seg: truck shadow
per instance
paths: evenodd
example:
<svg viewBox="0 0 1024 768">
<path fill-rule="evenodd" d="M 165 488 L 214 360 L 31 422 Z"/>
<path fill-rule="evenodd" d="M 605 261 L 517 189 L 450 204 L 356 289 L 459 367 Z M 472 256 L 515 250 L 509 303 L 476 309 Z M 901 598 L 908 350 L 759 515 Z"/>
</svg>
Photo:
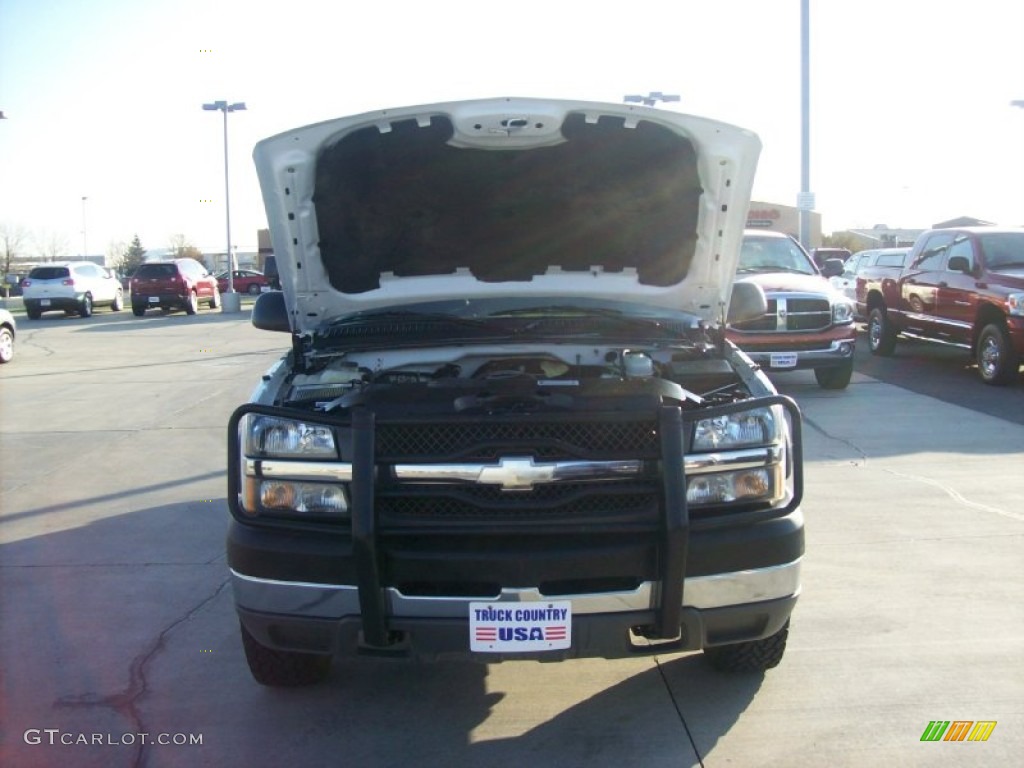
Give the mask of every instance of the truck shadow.
<svg viewBox="0 0 1024 768">
<path fill-rule="evenodd" d="M 742 715 L 762 684 L 762 675 L 740 679 L 713 674 L 698 654 L 610 662 L 591 659 L 551 664 L 509 661 L 494 667 L 469 661 L 416 662 L 357 658 L 337 660 L 325 684 L 303 689 L 266 689 L 253 682 L 244 661 L 223 552 L 227 512 L 224 498 L 215 496 L 114 514 L 83 525 L 74 520 L 97 512 L 94 505 L 66 511 L 55 505 L 15 511 L 3 527 L 4 611 L 0 656 L 5 670 L 4 697 L 10 704 L 0 731 L 3 764 L 106 766 L 243 765 L 506 766 L 696 765 Z M 202 733 L 202 745 L 190 747 L 99 745 L 84 747 L 25 743 L 21 735 L 30 728 L 56 728 L 69 733 Z M 27 535 L 30 521 L 51 532 Z M 131 502 L 103 497 L 97 505 Z M 202 486 L 218 484 L 211 478 L 194 478 Z"/>
</svg>

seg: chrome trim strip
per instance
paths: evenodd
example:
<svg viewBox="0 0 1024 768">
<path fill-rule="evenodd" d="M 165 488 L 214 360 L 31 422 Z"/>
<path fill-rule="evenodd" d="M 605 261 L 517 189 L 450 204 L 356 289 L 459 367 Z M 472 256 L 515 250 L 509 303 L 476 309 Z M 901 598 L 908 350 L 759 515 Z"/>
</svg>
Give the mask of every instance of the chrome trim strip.
<svg viewBox="0 0 1024 768">
<path fill-rule="evenodd" d="M 611 481 L 638 476 L 645 470 L 642 460 L 535 462 L 529 457 L 502 458 L 497 464 L 460 463 L 452 464 L 403 464 L 393 466 L 394 475 L 399 481 L 425 483 L 468 483 L 500 486 L 507 491 L 530 490 L 536 485 L 549 483 Z M 350 482 L 352 478 L 352 464 L 340 462 L 295 461 L 274 459 L 256 459 L 245 457 L 245 476 L 254 478 L 330 482 Z M 689 454 L 685 456 L 685 472 L 694 475 L 720 471 L 748 469 L 779 464 L 783 459 L 782 445 L 771 445 L 766 447 L 709 453 Z"/>
<path fill-rule="evenodd" d="M 399 481 L 416 482 L 459 482 L 501 486 L 503 490 L 531 490 L 534 485 L 564 482 L 579 482 L 611 480 L 635 476 L 643 472 L 643 462 L 638 460 L 606 461 L 563 461 L 535 463 L 531 457 L 502 457 L 497 464 L 460 463 L 456 464 L 403 464 L 394 466 L 394 475 Z"/>
<path fill-rule="evenodd" d="M 354 586 L 270 580 L 247 576 L 231 569 L 232 586 L 236 603 L 239 607 L 255 611 L 303 617 L 337 618 L 359 615 L 358 588 Z M 791 597 L 800 594 L 801 559 L 778 566 L 685 579 L 683 593 L 683 605 L 701 610 Z M 403 618 L 466 618 L 469 602 L 486 600 L 478 597 L 417 597 L 404 595 L 394 588 L 387 588 L 385 594 L 388 615 Z M 644 582 L 635 590 L 594 594 L 556 596 L 560 600 L 571 600 L 574 614 L 579 615 L 651 610 L 655 607 L 656 582 Z M 543 595 L 536 589 L 505 589 L 493 602 L 522 603 L 541 602 L 557 598 Z"/>
<path fill-rule="evenodd" d="M 507 490 L 527 490 L 541 483 L 613 480 L 635 477 L 643 473 L 643 461 L 573 461 L 536 463 L 529 457 L 501 459 L 497 464 L 396 464 L 393 469 L 395 478 L 403 482 L 474 483 L 485 485 L 500 485 Z M 253 459 L 245 457 L 245 476 L 266 479 L 284 479 L 326 482 L 350 482 L 352 478 L 352 464 L 337 462 L 291 461 L 275 459 Z M 754 469 L 780 463 L 783 457 L 781 444 L 775 444 L 757 448 L 701 454 L 687 454 L 685 458 L 686 473 L 693 475 L 741 469 Z"/>
<path fill-rule="evenodd" d="M 968 344 L 946 340 L 931 336 L 927 336 L 907 331 L 900 331 L 901 335 L 907 338 L 930 342 L 951 347 L 970 350 L 971 346 Z"/>
<path fill-rule="evenodd" d="M 777 444 L 762 448 L 703 454 L 689 454 L 684 457 L 685 474 L 690 475 L 695 475 L 713 472 L 749 469 L 753 469 L 781 463 L 784 454 L 782 445 Z"/>
<path fill-rule="evenodd" d="M 350 482 L 352 478 L 352 467 L 350 463 L 338 462 L 310 461 L 304 460 L 298 461 L 274 459 L 256 459 L 245 457 L 245 474 L 250 477 L 257 477 L 267 479 L 283 479 L 334 482 Z"/>
<path fill-rule="evenodd" d="M 928 314 L 910 312 L 902 311 L 901 313 L 906 320 L 952 326 L 959 329 L 968 330 L 973 326 L 970 323 Z"/>
</svg>

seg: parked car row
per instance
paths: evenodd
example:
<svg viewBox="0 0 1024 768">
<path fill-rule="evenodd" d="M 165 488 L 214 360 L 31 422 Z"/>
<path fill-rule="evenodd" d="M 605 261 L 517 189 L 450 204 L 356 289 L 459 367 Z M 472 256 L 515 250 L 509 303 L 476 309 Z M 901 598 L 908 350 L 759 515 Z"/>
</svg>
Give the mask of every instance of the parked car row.
<svg viewBox="0 0 1024 768">
<path fill-rule="evenodd" d="M 124 308 L 126 295 L 130 295 L 131 307 L 134 315 L 143 316 L 148 309 L 181 310 L 193 315 L 203 303 L 216 310 L 221 304 L 221 293 L 228 290 L 229 284 L 227 271 L 213 277 L 202 264 L 192 258 L 178 258 L 143 263 L 124 282 L 111 270 L 87 261 L 57 262 L 34 267 L 20 285 L 27 317 L 32 320 L 39 319 L 44 312 L 57 311 L 89 318 L 96 307 L 107 307 L 116 312 Z M 235 270 L 234 291 L 256 295 L 271 288 L 271 281 L 261 273 L 251 270 Z"/>
</svg>

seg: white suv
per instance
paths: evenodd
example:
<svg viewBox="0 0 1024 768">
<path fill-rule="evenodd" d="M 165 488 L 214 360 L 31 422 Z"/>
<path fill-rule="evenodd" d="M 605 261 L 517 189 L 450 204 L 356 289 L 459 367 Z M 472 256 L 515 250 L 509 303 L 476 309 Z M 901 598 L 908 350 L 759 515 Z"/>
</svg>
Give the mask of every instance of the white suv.
<svg viewBox="0 0 1024 768">
<path fill-rule="evenodd" d="M 97 305 L 109 305 L 113 311 L 120 311 L 124 305 L 122 285 L 114 273 L 91 262 L 78 261 L 53 263 L 34 267 L 22 283 L 23 299 L 28 318 L 34 320 L 39 318 L 43 312 L 57 310 L 89 317 Z"/>
</svg>

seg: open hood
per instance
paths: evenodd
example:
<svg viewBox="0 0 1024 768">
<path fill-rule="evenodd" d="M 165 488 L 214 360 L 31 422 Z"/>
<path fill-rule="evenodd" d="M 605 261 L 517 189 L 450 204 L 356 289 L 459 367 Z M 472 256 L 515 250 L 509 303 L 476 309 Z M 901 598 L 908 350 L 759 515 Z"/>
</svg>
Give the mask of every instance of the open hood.
<svg viewBox="0 0 1024 768">
<path fill-rule="evenodd" d="M 259 141 L 254 154 L 292 331 L 309 333 L 326 320 L 356 312 L 434 300 L 514 296 L 627 301 L 694 314 L 709 323 L 718 323 L 726 312 L 736 268 L 760 143 L 753 132 L 706 119 L 634 105 L 514 98 L 497 98 L 385 110 L 323 122 Z"/>
</svg>

